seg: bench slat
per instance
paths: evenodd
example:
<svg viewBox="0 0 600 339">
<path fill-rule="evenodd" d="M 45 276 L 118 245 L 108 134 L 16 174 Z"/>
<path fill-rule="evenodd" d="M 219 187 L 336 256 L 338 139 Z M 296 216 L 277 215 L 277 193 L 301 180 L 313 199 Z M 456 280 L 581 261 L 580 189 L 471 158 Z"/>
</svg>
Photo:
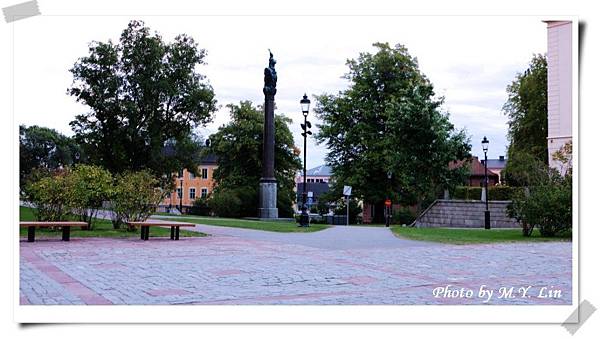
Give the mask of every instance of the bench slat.
<svg viewBox="0 0 600 339">
<path fill-rule="evenodd" d="M 135 226 L 142 226 L 146 227 L 146 226 L 150 227 L 155 226 L 160 226 L 181 227 L 195 227 L 195 224 L 190 223 L 172 222 L 127 222 L 128 225 Z"/>
<path fill-rule="evenodd" d="M 72 227 L 76 227 L 87 226 L 89 225 L 85 222 L 62 221 L 42 222 L 36 221 L 38 222 L 20 222 L 20 227 L 27 227 L 48 226 L 55 226 Z"/>
</svg>

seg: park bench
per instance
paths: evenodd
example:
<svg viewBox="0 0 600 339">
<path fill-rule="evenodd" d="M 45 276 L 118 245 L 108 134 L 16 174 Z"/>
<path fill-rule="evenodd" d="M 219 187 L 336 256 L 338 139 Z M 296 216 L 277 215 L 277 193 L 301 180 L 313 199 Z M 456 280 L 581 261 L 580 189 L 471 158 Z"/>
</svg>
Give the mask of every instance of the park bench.
<svg viewBox="0 0 600 339">
<path fill-rule="evenodd" d="M 45 222 L 39 221 L 35 222 L 33 221 L 29 222 L 20 222 L 20 227 L 28 227 L 28 242 L 34 242 L 35 238 L 35 227 L 61 227 L 62 231 L 62 241 L 70 241 L 70 231 L 71 227 L 84 227 L 89 225 L 85 222 L 65 221 L 51 221 Z"/>
<path fill-rule="evenodd" d="M 148 240 L 149 236 L 149 227 L 170 227 L 171 229 L 170 240 L 179 240 L 180 227 L 195 227 L 195 225 L 191 223 L 187 223 L 168 221 L 144 221 L 142 222 L 127 222 L 128 225 L 133 226 L 139 226 L 141 229 L 141 240 Z"/>
</svg>

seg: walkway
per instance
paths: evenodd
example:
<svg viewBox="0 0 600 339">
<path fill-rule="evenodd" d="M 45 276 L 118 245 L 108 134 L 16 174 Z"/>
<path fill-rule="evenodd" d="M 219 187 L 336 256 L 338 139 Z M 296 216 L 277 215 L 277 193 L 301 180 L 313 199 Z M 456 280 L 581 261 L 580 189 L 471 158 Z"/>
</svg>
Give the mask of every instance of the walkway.
<svg viewBox="0 0 600 339">
<path fill-rule="evenodd" d="M 314 233 L 273 233 L 251 230 L 199 225 L 195 228 L 214 235 L 201 238 L 184 238 L 179 241 L 152 238 L 148 242 L 137 239 L 73 239 L 68 243 L 57 240 L 38 241 L 34 243 L 21 242 L 20 290 L 21 304 L 370 304 L 571 304 L 571 242 L 531 243 L 456 246 L 433 244 L 397 239 L 385 228 L 340 226 Z M 482 284 L 495 293 L 489 300 L 477 296 Z M 513 287 L 514 298 L 498 298 L 500 289 Z M 474 296 L 452 297 L 461 289 L 474 291 Z M 561 292 L 548 299 L 544 288 Z M 525 297 L 521 297 L 518 289 L 530 287 Z"/>
</svg>

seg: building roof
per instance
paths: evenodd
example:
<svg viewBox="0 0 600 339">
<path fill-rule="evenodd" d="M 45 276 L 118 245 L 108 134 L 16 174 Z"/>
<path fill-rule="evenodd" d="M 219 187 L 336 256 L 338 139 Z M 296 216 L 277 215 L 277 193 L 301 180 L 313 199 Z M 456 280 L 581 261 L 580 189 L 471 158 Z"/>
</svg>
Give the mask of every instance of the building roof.
<svg viewBox="0 0 600 339">
<path fill-rule="evenodd" d="M 483 164 L 478 160 L 478 157 L 472 157 L 466 160 L 454 161 L 449 164 L 449 167 L 453 169 L 460 167 L 467 161 L 469 162 L 469 168 L 470 176 L 479 176 L 483 177 L 485 174 L 485 168 Z M 489 176 L 497 177 L 498 175 L 490 170 L 489 166 L 487 172 Z"/>
<path fill-rule="evenodd" d="M 320 176 L 329 177 L 331 176 L 331 169 L 329 166 L 325 165 L 321 165 L 307 170 L 307 176 L 317 176 L 322 177 Z"/>
<path fill-rule="evenodd" d="M 216 165 L 218 158 L 215 154 L 208 154 L 202 157 L 202 151 L 204 148 L 203 146 L 198 152 L 193 155 L 193 160 L 199 165 Z M 173 157 L 176 155 L 176 151 L 174 145 L 168 144 L 163 147 L 162 153 L 167 157 Z"/>
</svg>

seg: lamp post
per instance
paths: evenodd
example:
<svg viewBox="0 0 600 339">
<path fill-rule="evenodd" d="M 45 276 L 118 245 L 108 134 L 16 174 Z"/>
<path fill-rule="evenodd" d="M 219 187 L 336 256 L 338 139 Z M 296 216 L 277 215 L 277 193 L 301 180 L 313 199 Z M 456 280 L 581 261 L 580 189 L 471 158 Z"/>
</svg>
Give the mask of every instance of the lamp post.
<svg viewBox="0 0 600 339">
<path fill-rule="evenodd" d="M 485 229 L 490 229 L 490 212 L 488 206 L 488 184 L 487 161 L 487 153 L 489 144 L 489 140 L 484 136 L 483 140 L 482 141 L 482 146 L 484 153 L 484 178 L 485 200 L 485 210 L 484 215 L 485 225 Z"/>
<path fill-rule="evenodd" d="M 309 130 L 311 127 L 311 123 L 307 121 L 307 117 L 309 112 L 310 105 L 310 101 L 305 93 L 300 102 L 303 116 L 304 116 L 304 124 L 300 124 L 303 131 L 301 135 L 303 136 L 304 142 L 304 147 L 303 178 L 303 183 L 302 202 L 300 222 L 299 226 L 304 227 L 309 227 L 310 220 L 308 215 L 307 208 L 306 169 L 306 163 L 307 135 L 311 135 L 313 133 Z"/>
<path fill-rule="evenodd" d="M 392 171 L 388 169 L 387 173 L 388 183 L 388 192 L 385 204 L 385 212 L 386 210 L 385 221 L 386 227 L 390 227 L 391 208 L 391 204 L 390 193 L 391 183 Z"/>
<path fill-rule="evenodd" d="M 179 193 L 180 204 L 179 209 L 181 214 L 183 214 L 182 206 L 183 190 L 183 178 L 180 178 L 180 195 Z M 182 177 L 183 175 L 183 170 L 182 172 Z"/>
</svg>

